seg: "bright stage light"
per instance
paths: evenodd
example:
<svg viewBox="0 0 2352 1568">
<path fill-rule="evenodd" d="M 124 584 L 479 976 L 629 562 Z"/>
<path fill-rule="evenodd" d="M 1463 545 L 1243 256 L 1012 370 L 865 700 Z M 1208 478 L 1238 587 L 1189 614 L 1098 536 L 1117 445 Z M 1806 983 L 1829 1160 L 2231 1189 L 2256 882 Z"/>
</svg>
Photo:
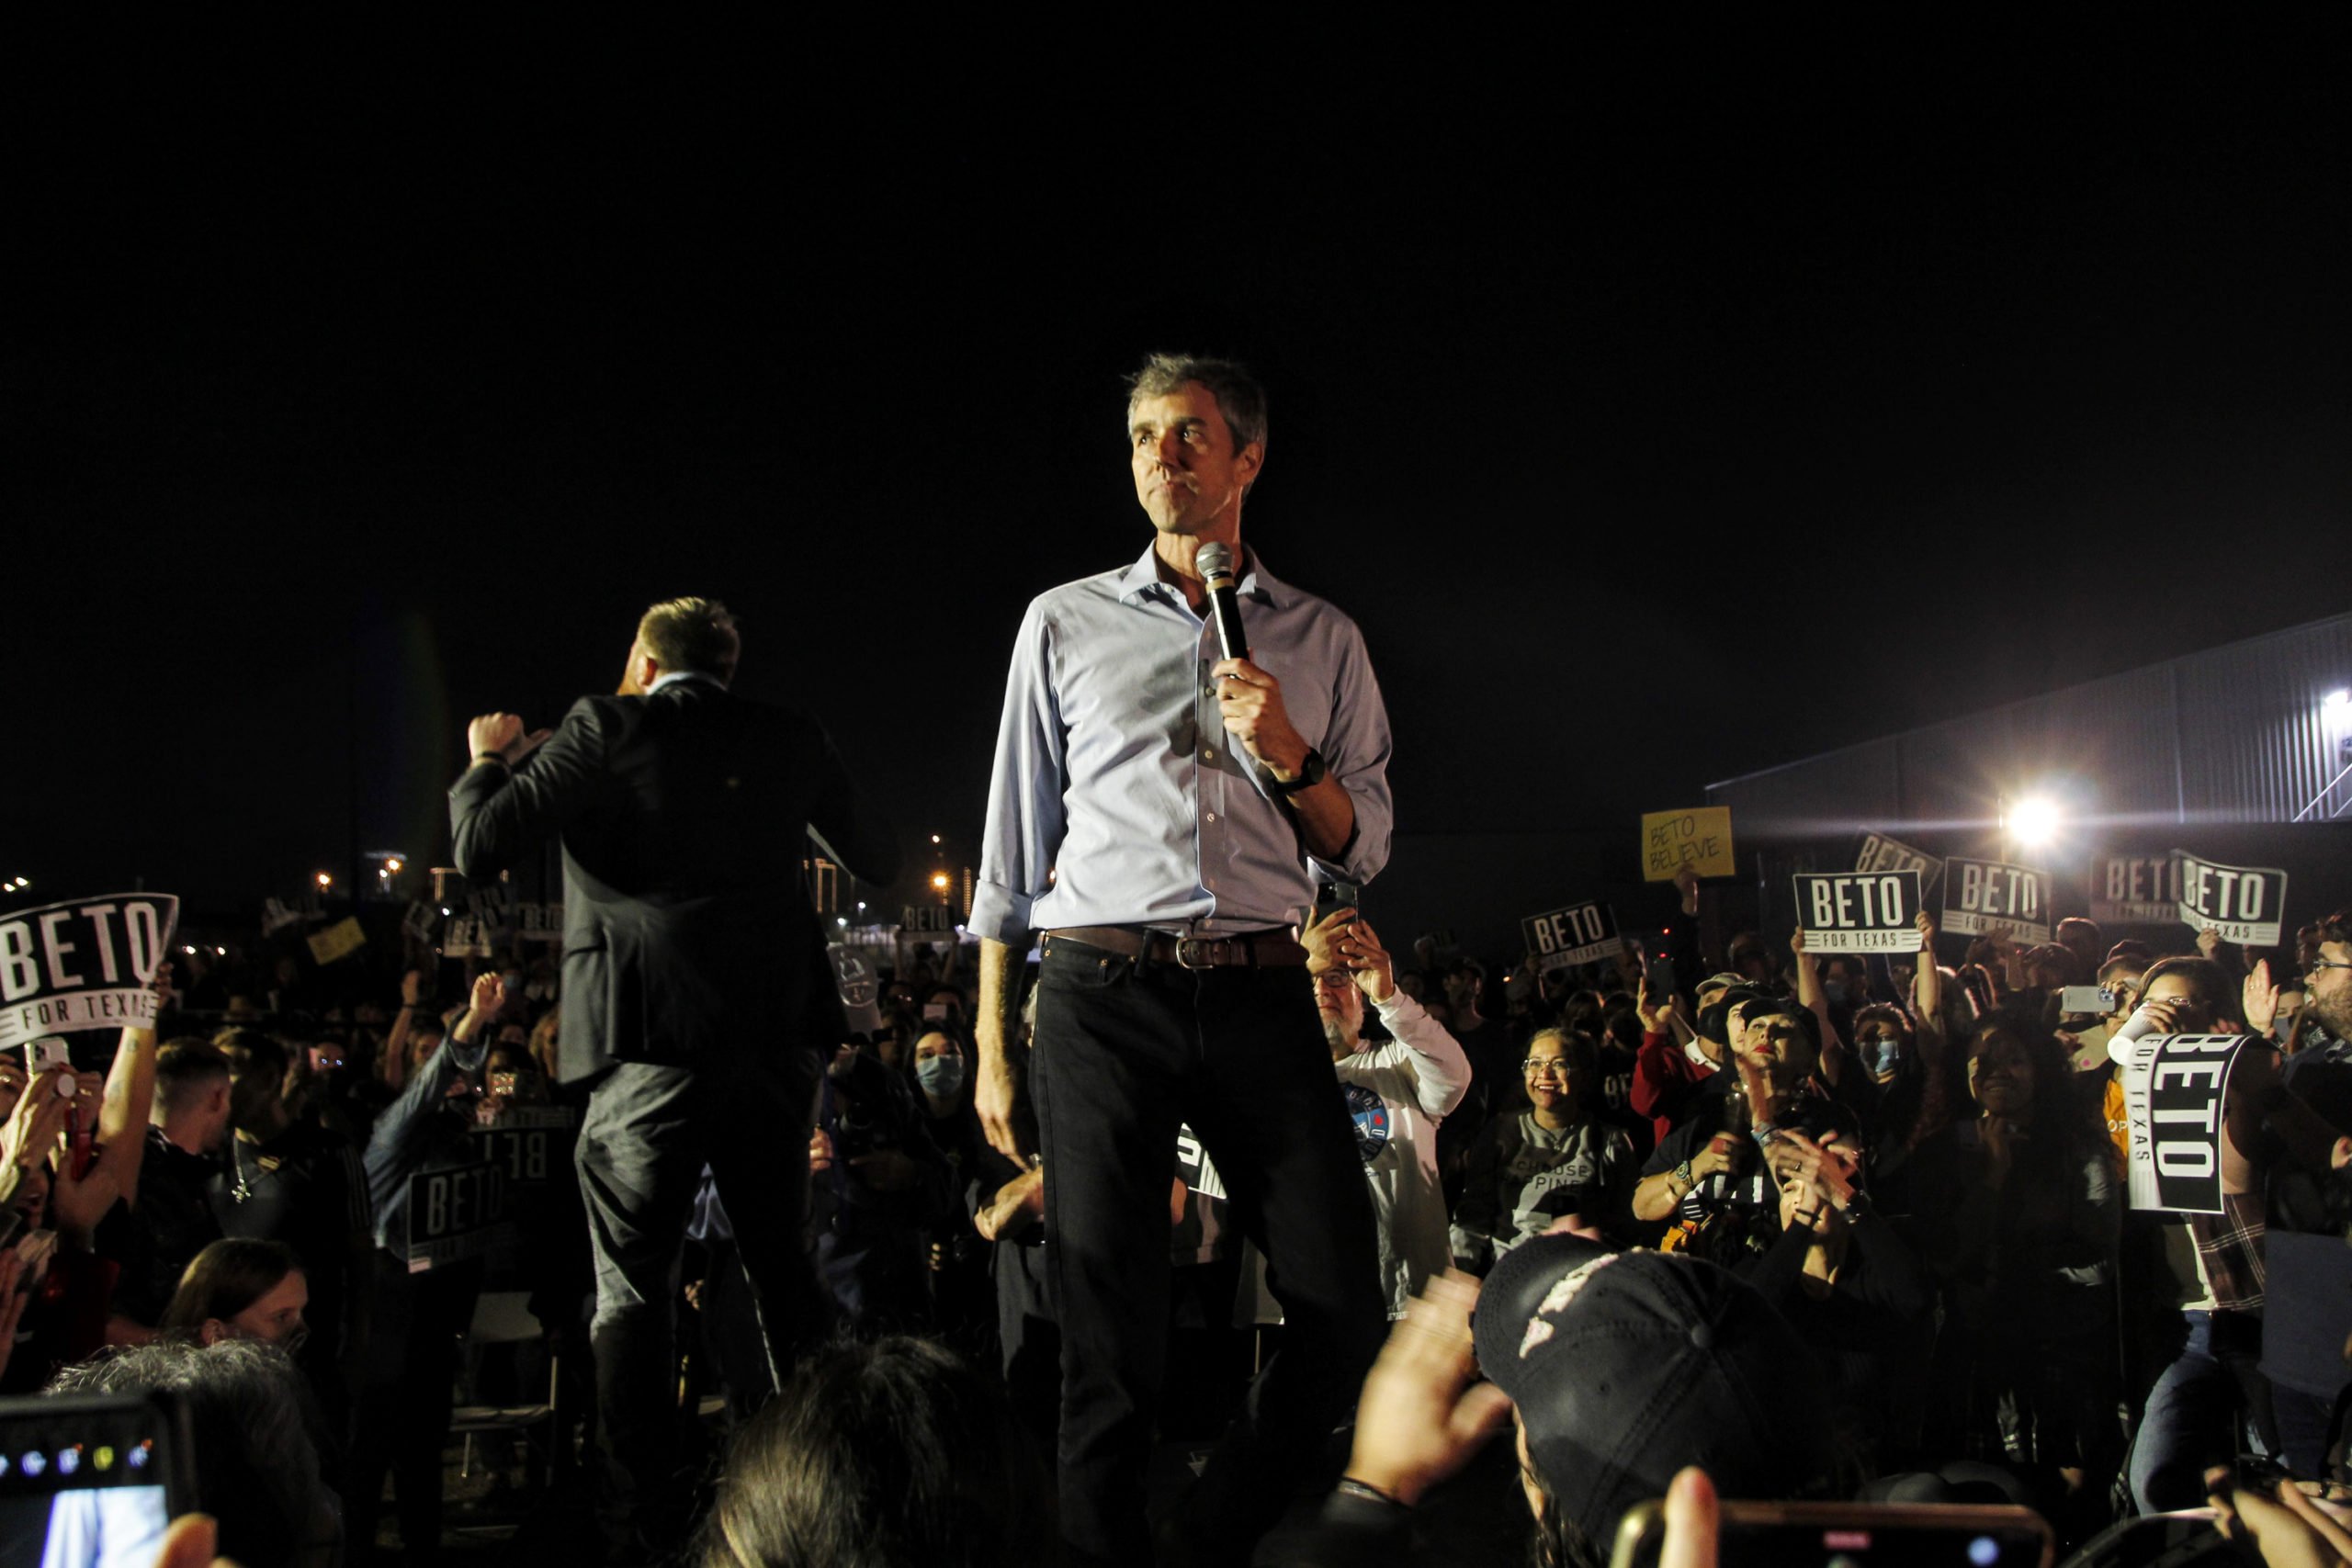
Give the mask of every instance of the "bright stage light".
<svg viewBox="0 0 2352 1568">
<path fill-rule="evenodd" d="M 2061 824 L 2061 812 L 2054 803 L 2042 796 L 2029 796 L 2017 804 L 2011 810 L 2007 826 L 2010 838 L 2021 848 L 2035 849 L 2045 847 L 2056 834 Z"/>
<path fill-rule="evenodd" d="M 2339 689 L 2327 694 L 2322 704 L 2323 713 L 2331 720 L 2340 722 L 2352 711 L 2352 690 Z"/>
</svg>

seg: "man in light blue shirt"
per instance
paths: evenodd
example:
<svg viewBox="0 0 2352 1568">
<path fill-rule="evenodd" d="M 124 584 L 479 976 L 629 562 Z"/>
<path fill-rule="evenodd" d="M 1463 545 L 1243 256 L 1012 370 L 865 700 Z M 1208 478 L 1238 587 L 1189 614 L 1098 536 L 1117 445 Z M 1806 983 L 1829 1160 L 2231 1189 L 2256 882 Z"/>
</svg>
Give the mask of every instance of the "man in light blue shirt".
<svg viewBox="0 0 2352 1568">
<path fill-rule="evenodd" d="M 1334 1087 L 1298 932 L 1311 916 L 1318 881 L 1366 882 L 1385 863 L 1391 832 L 1388 724 L 1359 631 L 1344 615 L 1273 576 L 1238 540 L 1241 502 L 1265 459 L 1265 399 L 1248 371 L 1229 362 L 1161 355 L 1136 377 L 1128 409 L 1131 469 L 1154 539 L 1136 563 L 1042 594 L 1025 615 L 1011 668 L 970 927 L 982 937 L 977 1106 L 992 1145 L 1016 1161 L 1043 1157 L 1049 1269 L 1062 1317 L 1061 1525 L 1074 1562 L 1139 1562 L 1148 1550 L 1142 1489 L 1166 1342 L 1169 1199 L 1178 1124 L 1190 1122 L 1225 1177 L 1236 1214 L 1267 1255 L 1291 1334 L 1176 1518 L 1194 1561 L 1244 1560 L 1352 1397 L 1385 1325 L 1373 1220 L 1348 1116 Z M 1248 658 L 1222 659 L 1196 551 L 1215 540 L 1235 553 Z M 1044 953 L 1024 1120 L 1006 1042 L 1019 1000 L 1016 966 L 1035 938 Z"/>
</svg>

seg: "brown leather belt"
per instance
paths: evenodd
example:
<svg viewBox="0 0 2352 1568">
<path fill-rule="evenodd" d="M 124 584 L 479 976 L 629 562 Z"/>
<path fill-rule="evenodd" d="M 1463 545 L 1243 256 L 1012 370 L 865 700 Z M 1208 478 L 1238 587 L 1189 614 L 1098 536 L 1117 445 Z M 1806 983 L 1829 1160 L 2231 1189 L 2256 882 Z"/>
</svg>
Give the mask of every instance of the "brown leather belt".
<svg viewBox="0 0 2352 1568">
<path fill-rule="evenodd" d="M 1272 929 L 1219 938 L 1181 937 L 1170 932 L 1119 926 L 1054 928 L 1043 933 L 1047 951 L 1056 941 L 1087 946 L 1108 953 L 1155 964 L 1174 964 L 1188 969 L 1225 966 L 1269 967 L 1303 965 L 1308 952 L 1283 929 Z"/>
</svg>

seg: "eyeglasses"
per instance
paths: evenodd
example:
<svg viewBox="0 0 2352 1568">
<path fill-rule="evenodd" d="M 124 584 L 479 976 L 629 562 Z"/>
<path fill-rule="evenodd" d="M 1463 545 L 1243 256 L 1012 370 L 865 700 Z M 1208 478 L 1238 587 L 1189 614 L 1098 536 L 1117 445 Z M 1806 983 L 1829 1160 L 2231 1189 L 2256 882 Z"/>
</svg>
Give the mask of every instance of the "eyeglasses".
<svg viewBox="0 0 2352 1568">
<path fill-rule="evenodd" d="M 1522 1062 L 1522 1072 L 1529 1076 L 1548 1072 L 1555 1076 L 1564 1077 L 1570 1076 L 1575 1070 L 1572 1065 L 1560 1058 L 1529 1058 Z"/>
<path fill-rule="evenodd" d="M 2352 969 L 2352 963 L 2346 963 L 2318 959 L 2314 959 L 2303 966 L 2307 976 L 2312 972 L 2329 969 Z"/>
</svg>

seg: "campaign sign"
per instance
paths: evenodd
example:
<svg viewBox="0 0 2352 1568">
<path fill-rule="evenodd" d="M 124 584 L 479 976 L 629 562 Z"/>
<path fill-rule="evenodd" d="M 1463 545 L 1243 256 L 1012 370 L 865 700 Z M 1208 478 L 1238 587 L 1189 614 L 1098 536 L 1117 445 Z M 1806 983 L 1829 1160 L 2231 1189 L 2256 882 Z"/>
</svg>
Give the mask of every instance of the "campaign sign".
<svg viewBox="0 0 2352 1568">
<path fill-rule="evenodd" d="M 2240 1046 L 2255 1037 L 2233 1035 L 2148 1035 L 2130 1043 L 2122 1077 L 2129 1135 L 2128 1201 L 2132 1209 L 2187 1213 L 2222 1213 L 2221 1151 L 2226 1089 Z"/>
<path fill-rule="evenodd" d="M 10 1049 L 42 1035 L 132 1025 L 153 1026 L 157 1003 L 150 987 L 176 923 L 177 900 L 175 896 L 130 893 L 70 900 L 17 912 L 0 920 L 0 1049 Z"/>
<path fill-rule="evenodd" d="M 1205 1149 L 1188 1124 L 1182 1124 L 1178 1132 L 1175 1174 L 1193 1191 L 1210 1198 L 1224 1198 L 1227 1194 L 1220 1177 Z"/>
<path fill-rule="evenodd" d="M 1922 895 L 1936 885 L 1944 873 L 1944 861 L 1914 847 L 1876 832 L 1864 833 L 1855 869 L 1860 872 L 1914 872 L 1918 874 Z"/>
<path fill-rule="evenodd" d="M 520 941 L 560 942 L 563 937 L 563 903 L 558 902 L 523 902 L 516 905 L 513 912 L 515 931 Z"/>
<path fill-rule="evenodd" d="M 1915 922 L 1921 907 L 1921 875 L 1916 869 L 1871 873 L 1795 874 L 1792 878 L 1796 907 L 1808 953 L 1917 952 L 1920 937 Z"/>
<path fill-rule="evenodd" d="M 883 1026 L 881 1010 L 878 1005 L 878 977 L 872 964 L 862 953 L 842 942 L 828 945 L 828 959 L 833 972 L 848 1030 L 871 1036 L 879 1032 Z"/>
<path fill-rule="evenodd" d="M 490 929 L 480 916 L 466 915 L 451 918 L 445 926 L 440 952 L 447 958 L 474 957 L 489 958 L 492 952 Z"/>
<path fill-rule="evenodd" d="M 367 942 L 364 929 L 356 918 L 347 918 L 308 936 L 307 944 L 314 962 L 322 966 L 356 952 Z"/>
<path fill-rule="evenodd" d="M 431 940 L 441 917 L 439 908 L 422 900 L 412 900 L 404 915 L 402 924 L 403 933 L 420 942 L 425 942 Z"/>
<path fill-rule="evenodd" d="M 547 1185 L 551 1174 L 570 1181 L 572 1167 L 566 1152 L 577 1135 L 578 1112 L 570 1108 L 548 1106 L 509 1106 L 492 1125 L 473 1124 L 469 1130 L 478 1158 L 503 1170 L 508 1189 L 530 1189 Z"/>
<path fill-rule="evenodd" d="M 1614 956 L 1625 949 L 1610 907 L 1589 901 L 1521 919 L 1528 952 L 1533 955 L 1538 972 L 1545 972 Z"/>
<path fill-rule="evenodd" d="M 2205 861 L 2185 852 L 2177 852 L 2177 917 L 2197 931 L 2213 928 L 2224 941 L 2244 945 L 2269 946 L 2280 943 L 2287 874 L 2279 869 L 2229 866 Z"/>
<path fill-rule="evenodd" d="M 467 1166 L 413 1175 L 408 1184 L 406 1262 L 409 1272 L 419 1272 L 486 1253 L 494 1243 L 505 1216 L 508 1178 L 502 1164 L 483 1159 Z"/>
<path fill-rule="evenodd" d="M 1955 934 L 1976 936 L 2002 933 L 2030 944 L 2047 943 L 2052 934 L 2047 874 L 2038 870 L 2001 863 L 1952 857 L 1947 863 L 1941 930 Z"/>
<path fill-rule="evenodd" d="M 1640 822 L 1645 881 L 1670 881 L 1687 864 L 1700 876 L 1728 876 L 1736 874 L 1729 807 L 1716 807 L 1645 813 Z"/>
<path fill-rule="evenodd" d="M 902 932 L 909 935 L 955 935 L 955 910 L 944 905 L 902 906 L 900 923 Z"/>
<path fill-rule="evenodd" d="M 2179 886 L 2177 855 L 2158 856 L 2109 856 L 2094 863 L 2091 872 L 2090 919 L 2104 924 L 2168 924 L 2178 916 Z"/>
</svg>

